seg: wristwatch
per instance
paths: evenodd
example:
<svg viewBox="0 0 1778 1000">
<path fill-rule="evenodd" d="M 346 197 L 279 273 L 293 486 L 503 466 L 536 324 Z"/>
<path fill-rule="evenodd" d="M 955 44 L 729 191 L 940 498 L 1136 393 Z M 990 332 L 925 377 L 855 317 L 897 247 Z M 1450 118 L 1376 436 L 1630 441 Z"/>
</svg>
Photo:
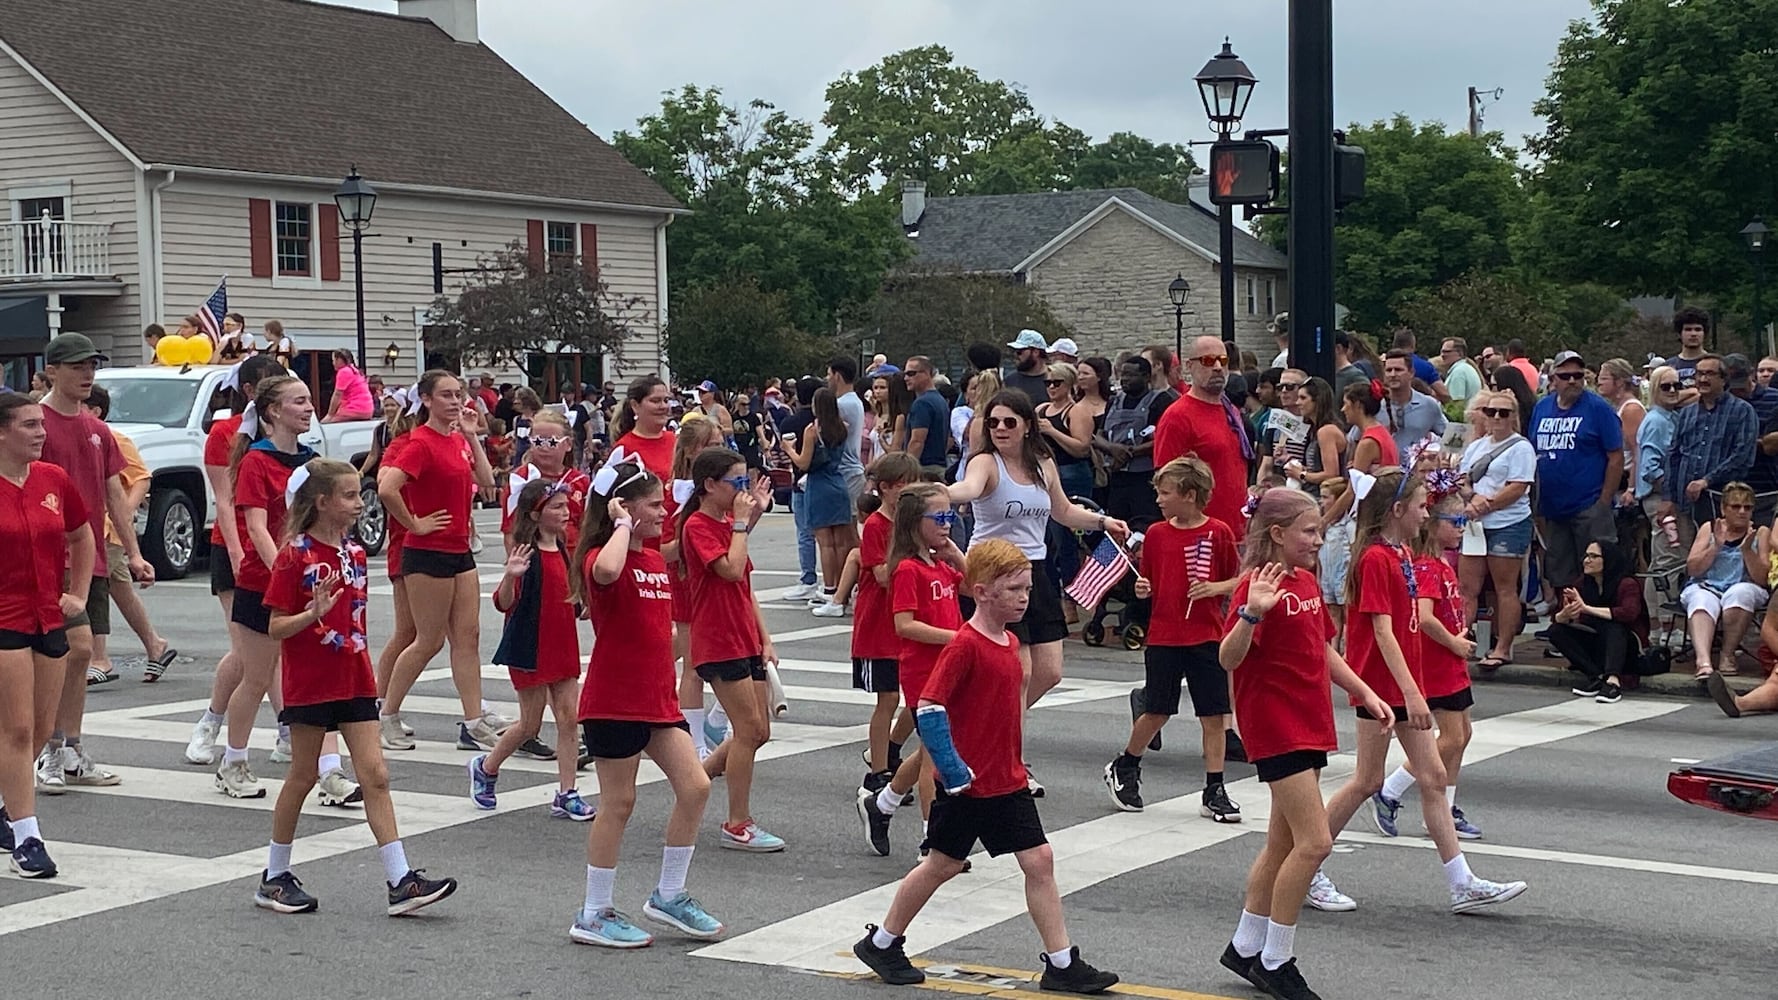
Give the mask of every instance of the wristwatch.
<svg viewBox="0 0 1778 1000">
<path fill-rule="evenodd" d="M 1262 616 L 1253 614 L 1248 611 L 1247 606 L 1244 604 L 1236 608 L 1236 615 L 1242 620 L 1251 625 L 1257 626 L 1262 620 Z"/>
<path fill-rule="evenodd" d="M 750 532 L 751 526 L 740 521 L 736 521 L 731 523 L 733 532 L 739 534 L 746 534 Z"/>
</svg>

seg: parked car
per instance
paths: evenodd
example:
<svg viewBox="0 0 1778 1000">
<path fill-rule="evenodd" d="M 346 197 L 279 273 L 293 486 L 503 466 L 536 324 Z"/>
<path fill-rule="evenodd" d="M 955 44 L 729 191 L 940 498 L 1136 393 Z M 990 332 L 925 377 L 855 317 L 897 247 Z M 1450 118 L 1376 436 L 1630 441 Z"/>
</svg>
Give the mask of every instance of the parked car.
<svg viewBox="0 0 1778 1000">
<path fill-rule="evenodd" d="M 1669 775 L 1667 786 L 1670 793 L 1685 802 L 1732 814 L 1778 821 L 1778 744 L 1768 744 L 1707 761 L 1680 767 Z"/>
<path fill-rule="evenodd" d="M 112 396 L 108 424 L 134 441 L 152 475 L 151 491 L 135 520 L 143 555 L 154 567 L 159 580 L 186 577 L 197 558 L 208 548 L 209 527 L 214 521 L 214 501 L 203 468 L 204 443 L 212 422 L 230 415 L 227 409 L 214 409 L 218 388 L 231 369 L 227 366 L 101 368 L 96 377 Z M 319 411 L 309 431 L 298 440 L 322 455 L 360 464 L 369 450 L 377 420 L 321 424 Z M 363 484 L 365 510 L 354 533 L 371 555 L 381 550 L 386 537 L 386 520 L 373 481 Z"/>
</svg>

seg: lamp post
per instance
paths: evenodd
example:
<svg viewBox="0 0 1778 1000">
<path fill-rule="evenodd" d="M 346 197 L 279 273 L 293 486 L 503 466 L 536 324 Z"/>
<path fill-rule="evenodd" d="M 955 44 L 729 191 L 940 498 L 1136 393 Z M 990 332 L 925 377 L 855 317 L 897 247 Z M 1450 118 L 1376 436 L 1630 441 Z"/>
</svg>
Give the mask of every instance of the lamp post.
<svg viewBox="0 0 1778 1000">
<path fill-rule="evenodd" d="M 352 232 L 354 257 L 356 304 L 356 363 L 361 366 L 366 364 L 366 341 L 362 247 L 363 238 L 371 220 L 377 198 L 376 192 L 359 174 L 355 164 L 333 196 L 340 215 Z"/>
<path fill-rule="evenodd" d="M 1257 80 L 1239 57 L 1233 53 L 1230 41 L 1226 37 L 1221 51 L 1208 62 L 1195 78 L 1206 114 L 1222 142 L 1228 142 L 1243 117 Z M 1234 212 L 1232 205 L 1221 205 L 1219 209 L 1219 275 L 1221 287 L 1221 335 L 1230 358 L 1238 357 L 1235 334 Z"/>
<path fill-rule="evenodd" d="M 1772 231 L 1757 217 L 1741 230 L 1754 271 L 1755 279 L 1752 313 L 1756 337 L 1766 333 L 1762 311 L 1762 300 L 1764 273 L 1764 254 Z M 1778 355 L 1778 337 L 1766 335 L 1767 355 Z"/>
<path fill-rule="evenodd" d="M 1183 351 L 1183 323 L 1184 307 L 1190 287 L 1181 272 L 1168 286 L 1168 296 L 1174 308 L 1176 323 L 1176 332 L 1175 355 L 1176 359 L 1182 359 Z"/>
</svg>

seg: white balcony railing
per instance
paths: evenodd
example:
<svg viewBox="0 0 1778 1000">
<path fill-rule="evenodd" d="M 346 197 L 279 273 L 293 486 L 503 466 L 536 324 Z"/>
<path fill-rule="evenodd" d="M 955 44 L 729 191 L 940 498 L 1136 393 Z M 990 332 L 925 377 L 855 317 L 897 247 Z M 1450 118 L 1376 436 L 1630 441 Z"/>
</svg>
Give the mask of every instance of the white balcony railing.
<svg viewBox="0 0 1778 1000">
<path fill-rule="evenodd" d="M 78 278 L 110 278 L 114 276 L 109 259 L 110 223 L 80 223 L 54 219 L 46 214 L 38 220 L 0 224 L 0 282 Z"/>
</svg>

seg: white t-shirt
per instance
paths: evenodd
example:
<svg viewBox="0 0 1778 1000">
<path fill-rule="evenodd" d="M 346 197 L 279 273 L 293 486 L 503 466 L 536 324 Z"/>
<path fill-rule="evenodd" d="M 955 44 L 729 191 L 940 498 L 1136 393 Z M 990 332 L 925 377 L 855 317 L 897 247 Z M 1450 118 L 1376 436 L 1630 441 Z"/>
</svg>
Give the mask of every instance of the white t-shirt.
<svg viewBox="0 0 1778 1000">
<path fill-rule="evenodd" d="M 1536 475 L 1536 451 L 1524 437 L 1519 437 L 1500 454 L 1491 460 L 1480 480 L 1472 480 L 1472 488 L 1481 496 L 1495 496 L 1510 483 L 1532 483 Z M 1480 518 L 1484 529 L 1498 529 L 1515 525 L 1530 515 L 1529 489 L 1516 500 L 1504 508 L 1491 511 Z M 1466 473 L 1484 457 L 1494 452 L 1502 444 L 1490 438 L 1481 438 L 1465 447 L 1460 463 L 1460 471 Z"/>
<path fill-rule="evenodd" d="M 1289 354 L 1288 348 L 1280 351 L 1273 360 L 1271 367 L 1278 368 L 1288 368 Z"/>
</svg>

